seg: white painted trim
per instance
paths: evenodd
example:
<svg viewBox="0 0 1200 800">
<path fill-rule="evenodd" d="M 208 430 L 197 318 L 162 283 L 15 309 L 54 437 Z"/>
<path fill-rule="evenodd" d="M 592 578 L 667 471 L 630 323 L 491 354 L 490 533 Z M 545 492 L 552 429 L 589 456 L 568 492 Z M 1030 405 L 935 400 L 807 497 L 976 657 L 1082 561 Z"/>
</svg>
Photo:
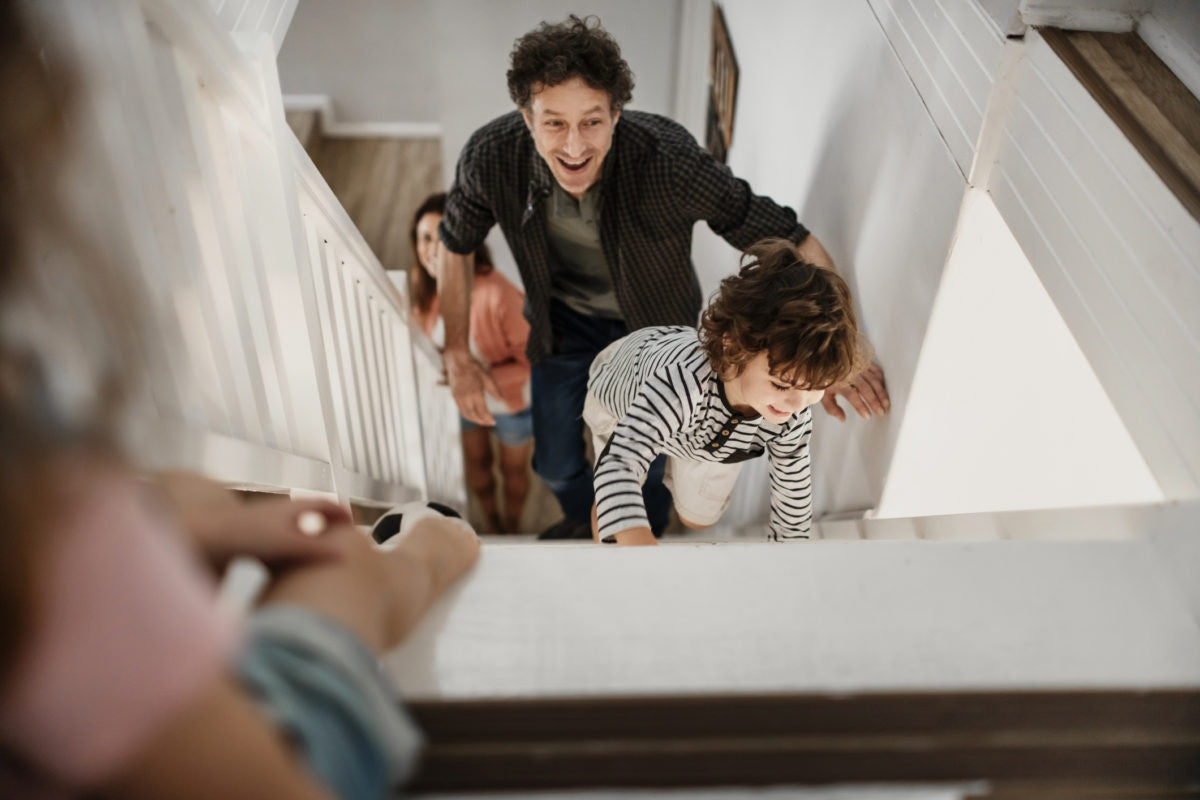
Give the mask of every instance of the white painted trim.
<svg viewBox="0 0 1200 800">
<path fill-rule="evenodd" d="M 1178 34 L 1172 33 L 1169 23 L 1165 23 L 1152 12 L 1140 19 L 1137 29 L 1138 34 L 1155 53 L 1187 87 L 1194 96 L 1200 98 L 1200 48 L 1200 43 L 1195 43 L 1190 47 Z"/>
<path fill-rule="evenodd" d="M 291 148 L 290 156 L 300 190 L 304 191 L 325 216 L 336 235 L 339 247 L 345 248 L 353 259 L 365 266 L 358 278 L 368 280 L 375 292 L 388 298 L 394 312 L 404 321 L 408 320 L 407 306 L 402 296 L 391 281 L 386 276 L 386 272 L 375 254 L 359 232 L 349 215 L 300 144 L 294 138 L 286 146 Z"/>
<path fill-rule="evenodd" d="M 440 139 L 444 133 L 441 123 L 433 121 L 419 122 L 354 122 L 340 121 L 336 118 L 332 98 L 327 94 L 288 94 L 283 96 L 284 108 L 289 111 L 316 111 L 320 116 L 320 129 L 325 135 L 347 138 L 431 138 Z"/>
<path fill-rule="evenodd" d="M 283 94 L 284 108 L 289 111 L 317 111 L 326 113 L 331 115 L 332 103 L 330 96 L 325 94 Z"/>
<path fill-rule="evenodd" d="M 1016 93 L 1020 67 L 1025 51 L 1025 42 L 1020 39 L 1005 40 L 1003 56 L 988 97 L 976 143 L 974 157 L 968 175 L 968 185 L 985 189 L 989 185 L 992 170 L 1002 145 L 1004 134 L 1004 121 L 1008 116 Z"/>
<path fill-rule="evenodd" d="M 705 137 L 707 106 L 707 91 L 709 84 L 708 63 L 712 21 L 712 5 L 710 0 L 682 0 L 680 6 L 679 47 L 676 71 L 674 106 L 674 119 L 686 127 L 697 141 L 704 141 Z"/>
<path fill-rule="evenodd" d="M 1189 298 L 1200 297 L 1194 257 L 1200 238 L 1200 228 L 1099 105 L 1034 30 L 1026 40 L 1026 53 L 1017 99 L 1007 120 L 1005 143 L 987 188 L 1088 359 L 1167 497 L 1200 496 L 1200 416 L 1200 386 L 1194 366 L 1200 345 Z"/>
<path fill-rule="evenodd" d="M 326 117 L 321 128 L 326 135 L 348 138 L 442 138 L 442 125 L 436 122 L 329 122 Z"/>
<path fill-rule="evenodd" d="M 278 56 L 298 6 L 300 0 L 283 0 L 279 7 L 270 31 L 272 39 L 274 53 Z"/>
<path fill-rule="evenodd" d="M 1028 26 L 1045 26 L 1075 30 L 1083 30 L 1103 32 L 1129 32 L 1134 30 L 1137 20 L 1137 14 L 1127 10 L 1105 9 L 1090 9 L 1077 7 L 1065 8 L 1055 4 L 1042 4 L 1034 2 L 1022 2 L 1020 9 L 1021 20 Z"/>
<path fill-rule="evenodd" d="M 177 469 L 183 466 L 240 488 L 301 490 L 328 494 L 335 492 L 333 467 L 327 461 L 287 452 L 271 446 L 212 431 L 204 431 L 167 419 L 143 419 L 131 433 L 130 445 L 137 455 L 139 465 L 148 469 Z"/>
<path fill-rule="evenodd" d="M 258 109 L 261 104 L 261 95 L 250 74 L 250 66 L 237 49 L 232 36 L 225 31 L 212 9 L 200 3 L 161 3 L 142 0 L 141 10 L 146 22 L 157 28 L 171 45 L 197 60 L 197 71 L 203 75 L 206 87 L 215 87 L 235 98 L 243 109 Z M 245 118 L 257 125 L 262 126 L 261 115 L 250 113 Z M 260 126 L 260 132 L 269 135 L 269 131 Z"/>
<path fill-rule="evenodd" d="M 818 522 L 821 538 L 828 540 L 894 540 L 899 539 L 981 541 L 1008 540 L 1061 541 L 1117 541 L 1149 538 L 1170 527 L 1181 515 L 1188 519 L 1200 519 L 1200 503 L 1193 501 L 1157 503 L 954 514 L 914 517 L 874 518 L 872 511 L 824 516 Z"/>
</svg>

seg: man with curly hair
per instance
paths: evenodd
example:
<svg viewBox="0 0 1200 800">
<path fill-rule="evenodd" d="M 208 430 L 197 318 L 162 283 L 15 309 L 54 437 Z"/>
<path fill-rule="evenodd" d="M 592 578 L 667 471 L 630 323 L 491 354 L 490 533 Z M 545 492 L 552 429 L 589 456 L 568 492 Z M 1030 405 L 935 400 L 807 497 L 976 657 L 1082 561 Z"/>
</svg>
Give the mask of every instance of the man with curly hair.
<svg viewBox="0 0 1200 800">
<path fill-rule="evenodd" d="M 616 42 L 594 18 L 571 17 L 559 24 L 544 23 L 515 42 L 507 76 L 510 95 L 518 108 L 478 129 L 463 148 L 439 232 L 443 243 L 438 290 L 446 334 L 444 365 L 461 415 L 480 424 L 492 423 L 483 395 L 497 391 L 486 369 L 470 355 L 468 331 L 471 255 L 496 223 L 501 227 L 518 266 L 526 291 L 535 447 L 534 467 L 558 498 L 566 518 L 542 534 L 542 538 L 591 538 L 592 475 L 584 444 L 582 414 L 589 365 L 601 350 L 633 330 L 656 325 L 695 325 L 702 297 L 690 253 L 694 223 L 702 220 L 739 251 L 769 236 L 796 242 L 805 261 L 833 266 L 829 255 L 789 209 L 757 194 L 702 148 L 683 127 L 662 116 L 623 108 L 632 98 L 633 75 Z M 834 416 L 845 418 L 833 397 L 842 392 L 864 418 L 887 411 L 888 400 L 881 373 L 875 367 L 856 379 L 854 388 L 832 387 L 825 405 Z M 643 491 L 651 528 L 659 534 L 667 523 L 671 497 L 661 483 L 662 459 L 652 466 Z"/>
</svg>

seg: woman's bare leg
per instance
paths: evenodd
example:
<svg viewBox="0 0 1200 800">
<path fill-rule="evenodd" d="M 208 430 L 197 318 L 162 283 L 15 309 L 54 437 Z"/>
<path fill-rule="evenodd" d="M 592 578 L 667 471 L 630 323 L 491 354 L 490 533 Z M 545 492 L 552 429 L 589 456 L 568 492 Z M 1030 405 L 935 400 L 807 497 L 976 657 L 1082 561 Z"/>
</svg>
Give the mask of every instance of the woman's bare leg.
<svg viewBox="0 0 1200 800">
<path fill-rule="evenodd" d="M 497 487 L 493 471 L 493 456 L 491 434 L 487 428 L 477 427 L 462 432 L 462 444 L 466 477 L 468 487 L 479 503 L 487 524 L 493 530 L 488 532 L 499 532 L 501 528 L 497 497 Z"/>
<path fill-rule="evenodd" d="M 519 532 L 520 520 L 530 488 L 530 463 L 532 452 L 532 441 L 514 446 L 500 444 L 500 466 L 503 483 L 504 501 L 503 530 L 507 533 Z"/>
</svg>

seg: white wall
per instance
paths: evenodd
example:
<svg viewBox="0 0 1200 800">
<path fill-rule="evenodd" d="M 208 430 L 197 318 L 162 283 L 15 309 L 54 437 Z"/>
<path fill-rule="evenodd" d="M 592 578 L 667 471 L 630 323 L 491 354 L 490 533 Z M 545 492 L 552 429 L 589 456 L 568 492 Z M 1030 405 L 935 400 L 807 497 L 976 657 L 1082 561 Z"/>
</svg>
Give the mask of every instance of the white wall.
<svg viewBox="0 0 1200 800">
<path fill-rule="evenodd" d="M 1163 494 L 1079 347 L 986 192 L 974 188 L 968 192 L 914 382 L 914 389 L 877 512 L 878 517 L 913 517 L 974 512 L 1162 502 Z"/>
<path fill-rule="evenodd" d="M 854 417 L 842 425 L 818 410 L 814 450 L 816 513 L 871 508 L 880 496 L 958 212 L 964 179 L 866 2 L 731 0 L 723 4 L 741 71 L 731 168 L 760 192 L 793 206 L 825 245 L 857 296 L 863 326 L 885 368 L 893 403 L 890 417 L 867 422 Z M 697 260 L 706 293 L 736 265 L 737 253 L 706 231 L 697 237 Z M 733 510 L 744 521 L 762 514 L 766 488 L 753 480 L 762 473 L 749 471 Z"/>
<path fill-rule="evenodd" d="M 988 189 L 1134 441 L 1127 463 L 1145 461 L 1153 480 L 1140 473 L 1114 501 L 1196 496 L 1200 470 L 1200 384 L 1196 382 L 1197 336 L 1195 317 L 1200 229 L 1032 28 L 1022 43 L 1003 44 L 1002 29 L 982 7 L 866 0 L 874 20 L 849 3 L 835 15 L 823 4 L 776 4 L 743 0 L 725 5 L 735 42 L 754 40 L 754 51 L 741 48 L 742 86 L 731 166 L 761 190 L 795 205 L 849 276 L 861 302 L 865 329 L 878 348 L 895 402 L 890 420 L 838 428 L 820 414 L 815 453 L 819 512 L 871 507 L 888 485 L 891 505 L 902 508 L 901 496 L 921 484 L 928 499 L 937 481 L 908 454 L 893 461 L 897 429 L 904 424 L 912 448 L 939 440 L 938 400 L 928 395 L 925 408 L 914 408 L 913 377 L 917 356 L 926 347 L 934 355 L 963 332 L 926 331 L 929 309 L 965 177 Z M 1179 47 L 1180 32 L 1194 28 L 1198 11 L 1165 1 L 1103 4 L 1107 14 L 1123 13 L 1131 28 L 1138 12 L 1148 27 L 1171 28 L 1166 45 L 1184 67 L 1196 68 L 1195 53 Z M 994 403 L 974 409 L 978 420 L 956 443 L 995 436 L 1004 409 Z M 1038 503 L 1097 502 L 1058 482 Z M 1073 406 L 1053 412 L 1045 424 L 1063 434 L 1080 421 Z M 740 497 L 739 512 L 761 515 L 761 488 Z M 1088 450 L 1067 448 L 1056 455 L 1075 461 Z M 951 153 L 959 179 L 939 168 Z M 1037 7 L 1070 11 L 1078 4 L 1055 2 Z M 705 248 L 711 269 L 718 264 L 711 240 Z M 824 141 L 812 134 L 813 119 L 827 132 Z M 1021 3 L 1022 13 L 1032 13 L 1035 3 Z"/>
<path fill-rule="evenodd" d="M 1191 216 L 1034 29 L 1026 35 L 1026 53 L 1016 76 L 1014 99 L 987 188 L 1092 366 L 1167 498 L 1200 496 L 1200 324 L 1200 222 Z"/>
<path fill-rule="evenodd" d="M 669 114 L 674 93 L 679 2 L 640 3 L 635 0 L 596 0 L 584 7 L 561 0 L 518 0 L 502 3 L 475 0 L 301 0 L 279 56 L 281 82 L 286 95 L 331 95 L 338 121 L 352 123 L 440 124 L 444 130 L 448 179 L 462 144 L 475 128 L 512 108 L 504 78 L 513 41 L 542 21 L 560 21 L 570 13 L 595 14 L 618 41 L 637 78 L 632 107 Z"/>
<path fill-rule="evenodd" d="M 1148 13 L 1138 20 L 1138 34 L 1173 71 L 1195 96 L 1200 97 L 1200 4 L 1192 0 L 1154 0 Z"/>
<path fill-rule="evenodd" d="M 432 67 L 437 41 L 431 34 L 432 3 L 425 0 L 301 0 L 278 56 L 280 80 L 285 95 L 328 95 L 332 100 L 337 121 L 355 123 L 436 123 L 441 105 Z"/>
<path fill-rule="evenodd" d="M 561 0 L 509 0 L 503 3 L 474 0 L 301 0 L 278 60 L 281 82 L 286 95 L 330 95 L 337 122 L 367 128 L 441 130 L 445 186 L 451 184 L 460 149 L 475 129 L 513 108 L 505 78 L 513 41 L 543 21 L 560 21 L 571 13 L 596 15 L 620 44 L 636 78 L 632 108 L 670 115 L 675 100 L 680 1 L 643 3 L 638 0 L 596 0 L 583 7 Z M 504 239 L 496 229 L 488 240 L 499 268 L 520 287 L 521 283 Z"/>
<path fill-rule="evenodd" d="M 615 37 L 636 78 L 632 108 L 669 115 L 674 97 L 674 78 L 678 32 L 678 2 L 645 3 L 638 0 L 595 0 L 584 6 L 559 0 L 513 0 L 500 4 L 483 0 L 432 0 L 435 37 L 443 44 L 435 55 L 436 79 L 442 101 L 440 117 L 444 133 L 444 159 L 448 182 L 462 145 L 476 128 L 513 108 L 504 80 L 513 41 L 543 21 L 561 21 L 570 13 L 595 14 Z"/>
</svg>

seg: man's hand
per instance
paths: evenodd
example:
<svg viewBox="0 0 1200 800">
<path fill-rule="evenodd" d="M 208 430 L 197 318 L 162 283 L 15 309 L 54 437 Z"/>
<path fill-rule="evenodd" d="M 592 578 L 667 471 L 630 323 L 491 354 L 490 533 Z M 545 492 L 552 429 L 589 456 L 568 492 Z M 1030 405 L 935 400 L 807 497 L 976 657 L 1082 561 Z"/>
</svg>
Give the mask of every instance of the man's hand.
<svg viewBox="0 0 1200 800">
<path fill-rule="evenodd" d="M 844 397 L 863 419 L 885 415 L 890 409 L 890 401 L 882 369 L 877 363 L 871 365 L 845 382 L 829 387 L 826 391 L 821 402 L 827 412 L 840 421 L 845 421 L 847 415 L 837 402 L 837 397 Z"/>
<path fill-rule="evenodd" d="M 441 314 L 445 328 L 445 347 L 443 353 L 443 367 L 455 401 L 463 418 L 480 425 L 493 426 L 495 421 L 486 404 L 485 391 L 499 398 L 499 390 L 487 367 L 476 360 L 470 353 L 469 340 L 470 299 L 474 268 L 474 255 L 459 255 L 442 246 L 439 251 L 438 290 Z"/>
<path fill-rule="evenodd" d="M 496 397 L 500 396 L 499 390 L 489 370 L 468 352 L 460 350 L 451 350 L 447 348 L 443 355 L 444 370 L 455 401 L 463 417 L 479 425 L 490 426 L 495 425 L 495 419 L 487 407 L 485 392 Z"/>
</svg>

